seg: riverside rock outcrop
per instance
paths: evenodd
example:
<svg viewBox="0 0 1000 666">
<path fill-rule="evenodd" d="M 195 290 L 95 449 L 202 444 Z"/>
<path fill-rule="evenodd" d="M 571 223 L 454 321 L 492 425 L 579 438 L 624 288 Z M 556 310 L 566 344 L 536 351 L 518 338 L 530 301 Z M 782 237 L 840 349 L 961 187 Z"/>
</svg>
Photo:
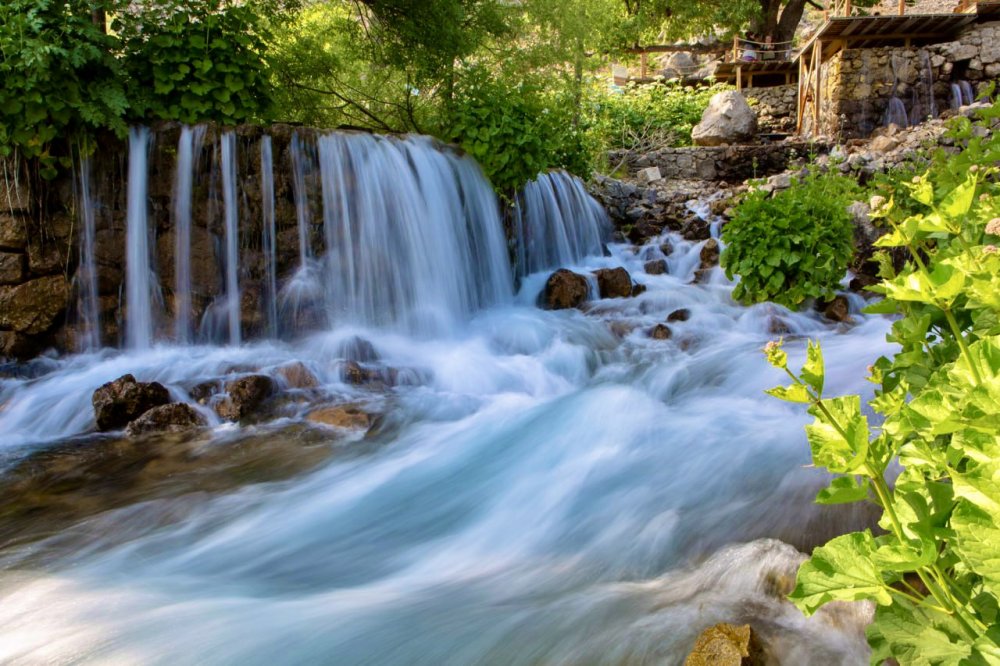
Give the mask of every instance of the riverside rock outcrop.
<svg viewBox="0 0 1000 666">
<path fill-rule="evenodd" d="M 692 130 L 692 141 L 699 146 L 710 146 L 729 145 L 749 142 L 755 137 L 758 129 L 757 115 L 739 91 L 724 91 L 713 96 L 699 123 Z"/>
</svg>

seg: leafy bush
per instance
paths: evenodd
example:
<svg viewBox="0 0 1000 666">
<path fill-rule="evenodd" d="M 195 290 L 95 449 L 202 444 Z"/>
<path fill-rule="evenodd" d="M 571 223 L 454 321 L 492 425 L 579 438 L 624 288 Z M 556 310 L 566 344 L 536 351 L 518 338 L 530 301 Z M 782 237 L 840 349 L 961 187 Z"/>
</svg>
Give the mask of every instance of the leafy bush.
<svg viewBox="0 0 1000 666">
<path fill-rule="evenodd" d="M 157 0 L 143 4 L 142 13 L 122 12 L 112 26 L 121 36 L 125 71 L 129 77 L 134 119 L 142 120 L 167 119 L 192 124 L 209 120 L 230 124 L 265 119 L 271 107 L 272 91 L 264 56 L 267 36 L 263 8 L 253 3 L 236 4 L 223 0 Z"/>
<path fill-rule="evenodd" d="M 691 130 L 698 123 L 711 98 L 718 92 L 733 88 L 722 84 L 705 87 L 685 87 L 675 83 L 668 82 L 664 84 L 648 85 L 629 84 L 624 90 L 610 91 L 604 87 L 593 90 L 588 121 L 590 129 L 607 151 L 618 149 L 644 151 L 659 148 L 691 145 Z"/>
<path fill-rule="evenodd" d="M 882 509 L 883 536 L 866 531 L 843 535 L 816 549 L 800 569 L 791 600 L 808 615 L 829 601 L 871 599 L 878 605 L 867 633 L 875 664 L 892 657 L 906 664 L 1000 664 L 1000 399 L 1000 250 L 1000 190 L 996 183 L 1000 158 L 1000 136 L 983 139 L 973 135 L 968 119 L 960 119 L 955 137 L 969 146 L 957 156 L 939 154 L 929 172 L 891 187 L 889 202 L 876 213 L 892 228 L 877 244 L 885 248 L 905 248 L 912 258 L 897 275 L 890 261 L 881 262 L 883 280 L 878 289 L 886 297 L 868 311 L 901 315 L 888 338 L 902 348 L 892 359 L 881 357 L 871 368 L 871 380 L 879 386 L 871 406 L 884 420 L 879 427 L 869 426 L 858 395 L 830 398 L 823 395 L 824 371 L 820 348 L 810 343 L 805 364 L 798 375 L 790 371 L 780 344 L 771 343 L 766 351 L 770 362 L 791 376 L 792 384 L 769 392 L 780 399 L 807 404 L 816 421 L 806 428 L 814 464 L 837 475 L 816 501 L 826 504 L 871 501 Z M 884 478 L 894 458 L 903 469 L 892 486 Z M 1000 105 L 984 115 L 1000 119 Z"/>
<path fill-rule="evenodd" d="M 449 125 L 443 131 L 445 138 L 458 144 L 478 161 L 496 189 L 503 194 L 510 195 L 544 170 L 560 167 L 585 176 L 590 154 L 582 131 L 575 127 L 571 104 L 563 103 L 555 96 L 527 82 L 515 86 L 479 68 L 472 68 L 456 87 Z"/>
<path fill-rule="evenodd" d="M 847 207 L 861 192 L 854 180 L 835 174 L 813 174 L 772 195 L 760 189 L 751 192 L 739 205 L 733 218 L 722 230 L 726 246 L 720 259 L 728 278 L 739 275 L 740 279 L 733 292 L 733 297 L 747 304 L 769 300 L 793 308 L 809 298 L 829 297 L 845 274 L 853 252 L 853 223 Z"/>
<path fill-rule="evenodd" d="M 83 0 L 5 0 L 0 6 L 0 121 L 0 155 L 9 155 L 17 151 L 22 158 L 37 160 L 42 176 L 51 177 L 56 174 L 57 158 L 69 154 L 65 149 L 61 155 L 52 153 L 52 142 L 58 138 L 73 137 L 106 127 L 124 134 L 126 127 L 123 117 L 128 107 L 119 64 L 113 54 L 114 40 L 91 21 L 91 12 L 102 3 Z"/>
</svg>

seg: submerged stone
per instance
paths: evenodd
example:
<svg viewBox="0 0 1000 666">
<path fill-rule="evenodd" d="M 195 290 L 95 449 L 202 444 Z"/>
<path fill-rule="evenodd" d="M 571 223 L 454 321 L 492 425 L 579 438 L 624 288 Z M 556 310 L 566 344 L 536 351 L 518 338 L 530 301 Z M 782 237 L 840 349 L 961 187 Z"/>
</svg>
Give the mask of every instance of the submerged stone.
<svg viewBox="0 0 1000 666">
<path fill-rule="evenodd" d="M 137 419 L 129 423 L 126 429 L 126 434 L 131 437 L 142 435 L 154 432 L 180 432 L 207 425 L 207 419 L 195 409 L 186 403 L 171 403 L 150 409 Z"/>
</svg>

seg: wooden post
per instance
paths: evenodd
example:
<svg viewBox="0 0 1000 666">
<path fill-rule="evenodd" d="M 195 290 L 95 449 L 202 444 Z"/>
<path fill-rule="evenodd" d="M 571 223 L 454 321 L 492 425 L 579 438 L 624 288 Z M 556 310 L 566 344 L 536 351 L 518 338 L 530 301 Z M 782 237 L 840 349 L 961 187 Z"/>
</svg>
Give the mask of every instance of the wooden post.
<svg viewBox="0 0 1000 666">
<path fill-rule="evenodd" d="M 799 78 L 797 86 L 797 114 L 796 133 L 801 134 L 802 130 L 804 106 L 805 102 L 806 71 L 805 62 L 805 54 L 804 52 L 799 55 Z"/>
<path fill-rule="evenodd" d="M 821 110 L 821 96 L 822 92 L 821 88 L 822 66 L 822 50 L 823 46 L 821 41 L 817 39 L 814 45 L 814 71 L 815 81 L 814 104 L 814 134 L 818 135 L 820 122 Z"/>
<path fill-rule="evenodd" d="M 737 63 L 740 59 L 739 52 L 739 37 L 734 35 L 733 42 L 733 54 L 732 61 Z"/>
<path fill-rule="evenodd" d="M 644 80 L 647 76 L 648 58 L 648 54 L 644 51 L 640 56 L 640 78 Z"/>
<path fill-rule="evenodd" d="M 905 12 L 905 0 L 899 0 L 898 3 L 898 14 L 899 16 L 903 16 Z"/>
<path fill-rule="evenodd" d="M 737 63 L 736 70 L 736 82 L 737 90 L 742 91 L 742 65 Z"/>
<path fill-rule="evenodd" d="M 852 13 L 852 0 L 846 0 L 845 7 L 844 15 L 849 17 Z"/>
</svg>

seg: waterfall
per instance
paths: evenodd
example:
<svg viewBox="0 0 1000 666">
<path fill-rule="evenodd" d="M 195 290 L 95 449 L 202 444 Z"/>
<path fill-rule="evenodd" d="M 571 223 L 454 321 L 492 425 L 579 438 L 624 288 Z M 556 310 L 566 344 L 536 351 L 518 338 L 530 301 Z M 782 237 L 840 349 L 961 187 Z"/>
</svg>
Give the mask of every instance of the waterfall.
<svg viewBox="0 0 1000 666">
<path fill-rule="evenodd" d="M 80 300 L 80 317 L 82 325 L 82 332 L 78 345 L 84 350 L 92 350 L 100 347 L 100 326 L 99 303 L 95 254 L 95 213 L 90 182 L 92 165 L 89 158 L 81 155 L 79 161 L 77 205 L 80 217 L 80 259 L 78 273 Z"/>
<path fill-rule="evenodd" d="M 318 139 L 326 252 L 323 269 L 328 317 L 331 324 L 347 323 L 389 327 L 424 334 L 444 332 L 475 310 L 511 298 L 512 284 L 495 196 L 475 163 L 445 150 L 426 137 L 397 138 L 360 134 L 331 133 Z"/>
<path fill-rule="evenodd" d="M 889 101 L 885 114 L 883 125 L 887 126 L 894 124 L 902 128 L 909 127 L 909 121 L 905 106 L 901 100 L 897 97 L 893 96 Z"/>
<path fill-rule="evenodd" d="M 234 132 L 230 131 L 223 134 L 221 141 L 221 165 L 223 189 L 225 233 L 225 292 L 229 339 L 230 344 L 239 345 L 241 341 L 241 301 L 238 280 L 238 264 L 239 260 L 237 178 L 236 149 L 236 138 Z"/>
<path fill-rule="evenodd" d="M 277 271 L 275 205 L 272 142 L 270 136 L 263 136 L 260 147 L 261 153 L 260 159 L 262 204 L 262 247 L 264 256 L 266 280 L 265 302 L 268 337 L 276 338 L 278 332 L 277 321 Z"/>
<path fill-rule="evenodd" d="M 962 90 L 958 83 L 952 83 L 950 87 L 949 105 L 952 110 L 958 110 L 963 104 L 963 97 Z"/>
<path fill-rule="evenodd" d="M 929 54 L 926 50 L 920 50 L 921 67 L 920 74 L 920 81 L 924 99 L 917 98 L 920 103 L 920 110 L 919 114 L 914 108 L 913 117 L 913 122 L 917 123 L 922 122 L 928 119 L 933 119 L 938 117 L 938 111 L 933 89 L 934 83 L 934 76 Z"/>
<path fill-rule="evenodd" d="M 127 202 L 126 263 L 126 338 L 127 346 L 134 349 L 145 349 L 151 347 L 153 335 L 152 306 L 152 289 L 147 206 L 149 129 L 144 127 L 132 127 L 129 133 L 129 157 Z"/>
<path fill-rule="evenodd" d="M 517 244 L 517 275 L 522 276 L 542 270 L 577 263 L 586 256 L 602 254 L 602 244 L 611 228 L 604 210 L 586 191 L 581 180 L 562 171 L 540 174 L 526 185 L 519 196 L 514 212 L 514 221 Z"/>
<path fill-rule="evenodd" d="M 296 132 L 292 137 L 290 149 L 292 162 L 293 176 L 292 185 L 296 211 L 299 245 L 300 267 L 304 267 L 311 256 L 309 237 L 310 214 L 306 181 L 307 168 L 311 171 L 315 159 L 314 150 L 309 150 L 309 146 L 304 146 L 299 136 Z"/>
<path fill-rule="evenodd" d="M 975 101 L 975 94 L 972 86 L 967 80 L 962 80 L 958 82 L 958 84 L 961 91 L 962 105 L 972 105 Z"/>
<path fill-rule="evenodd" d="M 191 319 L 192 304 L 191 297 L 191 262 L 190 255 L 191 243 L 192 189 L 196 162 L 201 150 L 205 132 L 205 126 L 185 127 L 181 131 L 178 146 L 172 208 L 175 237 L 175 286 L 174 290 L 175 334 L 177 341 L 183 343 L 190 342 L 192 330 Z"/>
</svg>

